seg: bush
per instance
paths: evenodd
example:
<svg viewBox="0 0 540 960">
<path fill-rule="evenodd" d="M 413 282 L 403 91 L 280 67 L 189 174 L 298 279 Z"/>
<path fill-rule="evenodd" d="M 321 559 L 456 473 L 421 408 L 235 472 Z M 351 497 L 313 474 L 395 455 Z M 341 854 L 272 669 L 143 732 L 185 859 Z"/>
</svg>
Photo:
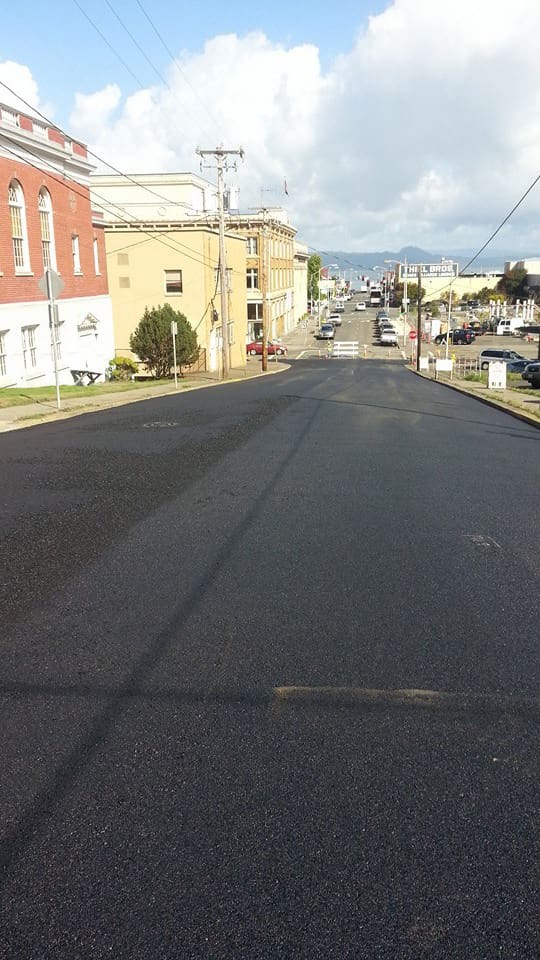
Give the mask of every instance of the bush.
<svg viewBox="0 0 540 960">
<path fill-rule="evenodd" d="M 135 374 L 138 372 L 138 365 L 133 359 L 126 357 L 114 357 L 109 361 L 110 379 L 114 381 L 124 381 L 133 379 Z"/>
</svg>

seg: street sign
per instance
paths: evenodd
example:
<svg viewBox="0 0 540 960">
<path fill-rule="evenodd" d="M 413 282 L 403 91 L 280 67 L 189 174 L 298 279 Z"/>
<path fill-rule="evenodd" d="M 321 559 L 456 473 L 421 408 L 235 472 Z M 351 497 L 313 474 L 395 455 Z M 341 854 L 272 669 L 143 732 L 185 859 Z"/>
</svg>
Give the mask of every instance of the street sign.
<svg viewBox="0 0 540 960">
<path fill-rule="evenodd" d="M 412 328 L 409 332 L 409 339 L 411 340 L 415 340 L 417 337 L 417 331 L 413 329 Z"/>
<path fill-rule="evenodd" d="M 49 267 L 38 282 L 38 285 L 42 293 L 50 299 L 56 299 L 63 290 L 65 285 L 61 277 L 56 271 Z"/>
<path fill-rule="evenodd" d="M 177 321 L 171 321 L 171 335 L 175 336 L 178 335 L 178 326 Z"/>
</svg>

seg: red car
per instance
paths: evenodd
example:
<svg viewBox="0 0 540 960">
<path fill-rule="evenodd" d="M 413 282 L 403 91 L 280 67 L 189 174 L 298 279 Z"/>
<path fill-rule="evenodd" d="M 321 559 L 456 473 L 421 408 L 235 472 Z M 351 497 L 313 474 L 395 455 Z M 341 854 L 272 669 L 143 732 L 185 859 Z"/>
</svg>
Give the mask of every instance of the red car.
<svg viewBox="0 0 540 960">
<path fill-rule="evenodd" d="M 246 350 L 247 354 L 253 356 L 262 355 L 263 343 L 262 341 L 255 341 L 246 345 Z M 287 349 L 283 344 L 268 342 L 268 355 L 287 355 Z"/>
</svg>

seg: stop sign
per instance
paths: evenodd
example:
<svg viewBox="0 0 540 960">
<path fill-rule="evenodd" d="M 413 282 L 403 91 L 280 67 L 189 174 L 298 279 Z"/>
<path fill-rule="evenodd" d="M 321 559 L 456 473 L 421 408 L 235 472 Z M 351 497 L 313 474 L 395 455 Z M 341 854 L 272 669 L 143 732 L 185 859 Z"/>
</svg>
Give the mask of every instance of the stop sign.
<svg viewBox="0 0 540 960">
<path fill-rule="evenodd" d="M 415 340 L 417 336 L 417 331 L 413 329 L 412 328 L 409 332 L 409 339 L 411 340 Z"/>
</svg>

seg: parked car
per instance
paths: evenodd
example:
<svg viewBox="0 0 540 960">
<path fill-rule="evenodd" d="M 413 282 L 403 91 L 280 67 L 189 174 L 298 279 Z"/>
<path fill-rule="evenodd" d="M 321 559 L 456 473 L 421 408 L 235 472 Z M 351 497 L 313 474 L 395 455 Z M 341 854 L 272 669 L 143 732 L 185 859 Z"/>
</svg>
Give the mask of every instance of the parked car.
<svg viewBox="0 0 540 960">
<path fill-rule="evenodd" d="M 474 331 L 469 328 L 457 328 L 450 331 L 450 337 L 449 342 L 455 345 L 471 344 L 476 339 Z M 447 333 L 445 332 L 436 336 L 434 342 L 439 345 L 447 343 Z"/>
<path fill-rule="evenodd" d="M 392 328 L 384 328 L 380 333 L 379 337 L 381 345 L 392 345 L 397 346 L 398 340 L 396 331 Z"/>
<path fill-rule="evenodd" d="M 333 323 L 326 322 L 321 325 L 319 332 L 315 335 L 317 339 L 334 339 L 335 333 L 335 329 Z"/>
<path fill-rule="evenodd" d="M 333 324 L 335 326 L 340 326 L 342 323 L 342 318 L 340 314 L 336 312 L 332 312 L 328 318 L 328 322 Z"/>
<path fill-rule="evenodd" d="M 383 319 L 388 320 L 390 319 L 388 313 L 386 309 L 382 309 L 377 312 L 376 316 L 376 320 L 381 320 Z"/>
<path fill-rule="evenodd" d="M 527 359 L 520 359 L 518 360 L 512 360 L 506 361 L 507 368 L 507 372 L 512 373 L 523 373 L 527 367 L 531 365 L 531 361 Z"/>
<path fill-rule="evenodd" d="M 533 362 L 529 362 L 521 374 L 522 378 L 530 383 L 534 387 L 540 387 L 540 361 Z"/>
<path fill-rule="evenodd" d="M 366 311 L 366 303 L 363 301 L 359 301 L 355 306 L 355 311 Z"/>
<path fill-rule="evenodd" d="M 246 345 L 246 353 L 251 356 L 262 355 L 263 347 L 263 340 L 259 341 L 254 341 Z M 287 348 L 285 345 L 278 343 L 268 342 L 268 355 L 287 355 Z"/>
<path fill-rule="evenodd" d="M 508 350 L 491 348 L 487 348 L 479 353 L 478 361 L 481 369 L 484 370 L 488 369 L 490 360 L 506 361 L 526 360 L 527 358 L 513 350 Z"/>
</svg>

